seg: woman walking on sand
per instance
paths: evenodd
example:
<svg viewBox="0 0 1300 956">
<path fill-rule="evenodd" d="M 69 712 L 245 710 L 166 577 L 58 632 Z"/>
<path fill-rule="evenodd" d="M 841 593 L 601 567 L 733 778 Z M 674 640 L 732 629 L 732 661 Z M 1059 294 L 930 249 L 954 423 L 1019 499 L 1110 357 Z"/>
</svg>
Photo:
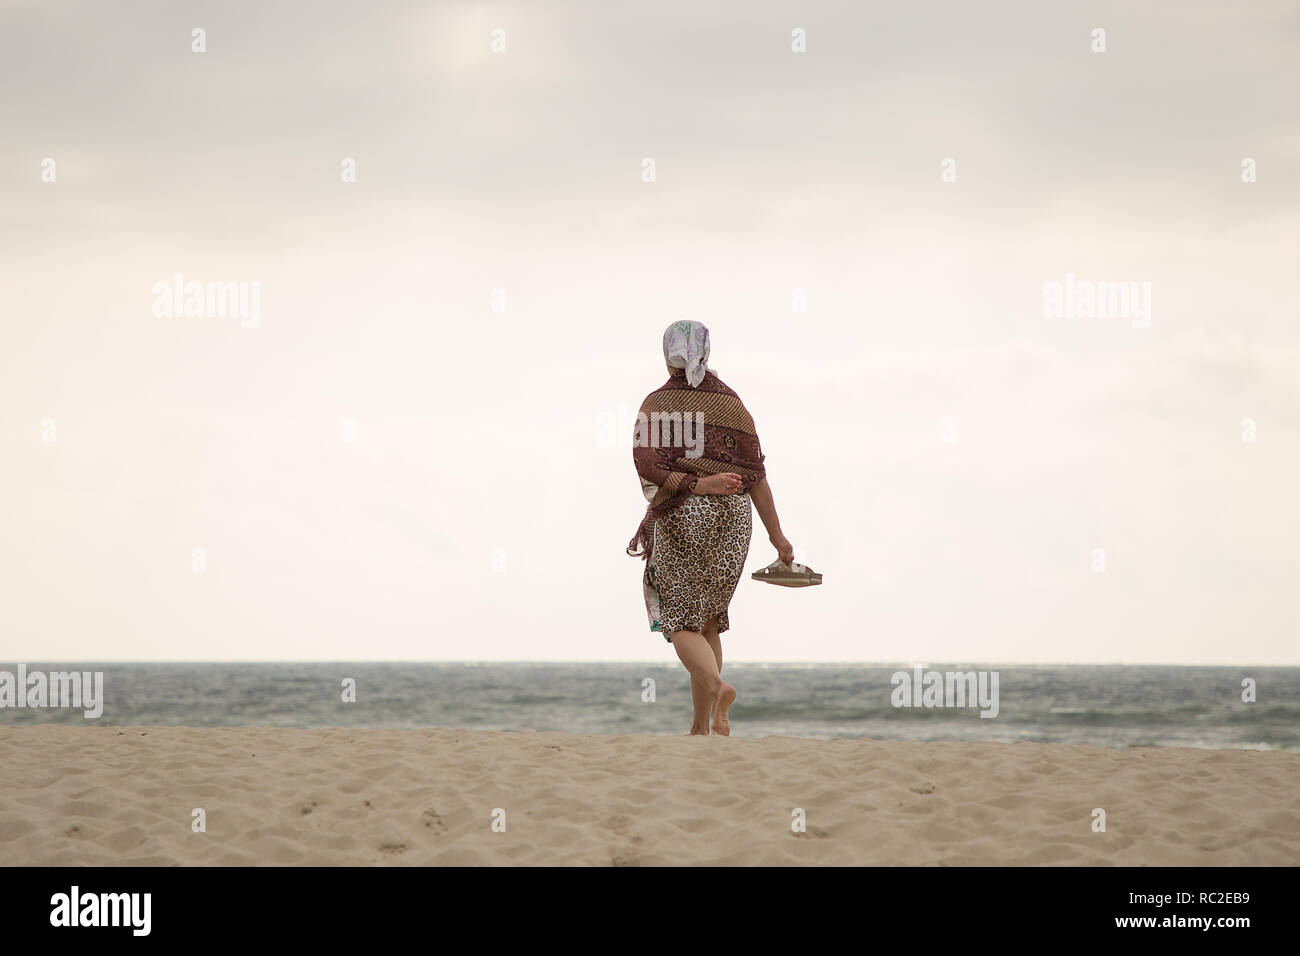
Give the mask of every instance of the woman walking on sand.
<svg viewBox="0 0 1300 956">
<path fill-rule="evenodd" d="M 643 589 L 651 630 L 663 633 L 690 674 L 694 715 L 689 734 L 730 734 L 728 713 L 737 691 L 721 679 L 722 657 L 720 634 L 729 629 L 728 607 L 744 567 L 751 538 L 751 499 L 782 561 L 791 563 L 794 549 L 782 533 L 765 472 L 764 458 L 752 418 L 736 393 L 708 369 L 709 332 L 698 322 L 680 321 L 670 325 L 663 335 L 663 354 L 671 377 L 645 399 L 638 414 L 633 458 L 649 506 L 627 553 L 645 558 Z"/>
</svg>

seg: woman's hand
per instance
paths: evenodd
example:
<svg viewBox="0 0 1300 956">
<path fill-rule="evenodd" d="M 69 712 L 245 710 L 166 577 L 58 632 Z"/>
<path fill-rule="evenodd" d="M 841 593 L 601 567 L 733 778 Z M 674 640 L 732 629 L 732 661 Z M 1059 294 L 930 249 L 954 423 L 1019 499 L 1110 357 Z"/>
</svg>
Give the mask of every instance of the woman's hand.
<svg viewBox="0 0 1300 956">
<path fill-rule="evenodd" d="M 787 565 L 793 565 L 794 553 L 793 547 L 787 538 L 780 531 L 770 535 L 770 541 L 777 550 L 779 559 Z"/>
<path fill-rule="evenodd" d="M 695 484 L 694 494 L 731 494 L 739 492 L 744 484 L 740 475 L 733 473 L 721 473 L 716 475 L 700 477 Z"/>
</svg>

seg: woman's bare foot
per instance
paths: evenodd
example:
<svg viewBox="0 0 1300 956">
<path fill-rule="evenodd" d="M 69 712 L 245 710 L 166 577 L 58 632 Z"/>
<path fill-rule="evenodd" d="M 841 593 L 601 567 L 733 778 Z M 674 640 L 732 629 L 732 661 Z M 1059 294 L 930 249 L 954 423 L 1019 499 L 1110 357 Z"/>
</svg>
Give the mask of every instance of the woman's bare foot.
<svg viewBox="0 0 1300 956">
<path fill-rule="evenodd" d="M 709 735 L 709 729 L 706 727 L 700 727 L 693 724 L 687 735 L 689 736 L 696 735 Z"/>
<path fill-rule="evenodd" d="M 718 696 L 715 701 L 714 708 L 713 733 L 726 736 L 730 736 L 729 719 L 729 709 L 736 699 L 737 694 L 734 687 L 724 682 L 719 690 Z"/>
</svg>

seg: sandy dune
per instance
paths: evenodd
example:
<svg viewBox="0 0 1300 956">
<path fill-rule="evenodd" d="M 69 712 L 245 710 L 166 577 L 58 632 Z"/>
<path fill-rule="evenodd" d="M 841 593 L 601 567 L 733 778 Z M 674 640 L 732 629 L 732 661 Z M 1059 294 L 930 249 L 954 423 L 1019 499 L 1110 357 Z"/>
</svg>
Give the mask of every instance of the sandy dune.
<svg viewBox="0 0 1300 956">
<path fill-rule="evenodd" d="M 0 728 L 0 864 L 570 864 L 611 865 L 731 864 L 1084 864 L 1219 865 L 1300 863 L 1300 756 L 1282 753 L 1177 749 L 1110 749 L 1030 744 L 900 743 L 865 740 L 741 739 L 430 730 L 422 731 L 46 727 Z M 191 811 L 205 808 L 207 832 L 191 832 Z M 1106 833 L 1092 832 L 1092 810 L 1106 809 Z M 796 807 L 806 812 L 806 833 L 791 830 Z M 505 810 L 505 833 L 491 829 L 495 809 Z"/>
</svg>

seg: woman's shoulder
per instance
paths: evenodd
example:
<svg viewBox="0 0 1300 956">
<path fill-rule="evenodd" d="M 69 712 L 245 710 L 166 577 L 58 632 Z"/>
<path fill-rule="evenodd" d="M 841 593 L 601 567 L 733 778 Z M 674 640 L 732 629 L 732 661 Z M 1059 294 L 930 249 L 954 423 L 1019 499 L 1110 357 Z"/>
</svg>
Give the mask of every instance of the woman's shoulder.
<svg viewBox="0 0 1300 956">
<path fill-rule="evenodd" d="M 709 371 L 702 382 L 701 387 L 712 384 L 713 390 L 722 391 L 735 395 L 736 393 L 718 377 L 715 372 Z"/>
</svg>

